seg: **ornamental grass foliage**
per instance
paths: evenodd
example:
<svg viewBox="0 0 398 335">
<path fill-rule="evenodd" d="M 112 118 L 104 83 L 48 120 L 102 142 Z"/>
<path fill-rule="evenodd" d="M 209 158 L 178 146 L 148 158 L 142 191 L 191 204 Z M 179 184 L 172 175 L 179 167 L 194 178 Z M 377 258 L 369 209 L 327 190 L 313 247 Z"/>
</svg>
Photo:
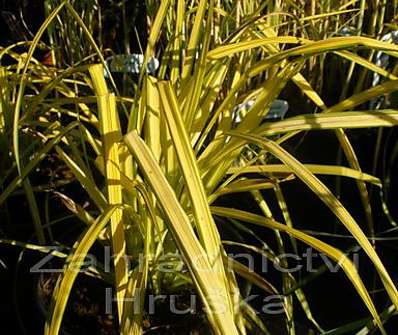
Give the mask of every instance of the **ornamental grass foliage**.
<svg viewBox="0 0 398 335">
<path fill-rule="evenodd" d="M 216 334 L 271 334 L 264 319 L 247 297 L 255 286 L 266 296 L 278 295 L 286 334 L 297 334 L 297 317 L 306 318 L 316 332 L 328 334 L 386 332 L 384 327 L 398 306 L 398 291 L 377 247 L 381 230 L 373 210 L 375 201 L 390 229 L 396 226 L 388 198 L 394 157 L 385 159 L 387 167 L 382 175 L 376 174 L 383 148 L 384 133 L 398 124 L 394 93 L 398 87 L 395 62 L 398 50 L 392 38 L 382 37 L 396 30 L 397 3 L 393 1 L 288 1 L 168 0 L 139 2 L 80 0 L 44 0 L 45 19 L 31 37 L 0 47 L 0 104 L 1 182 L 0 205 L 5 206 L 18 193 L 23 193 L 28 201 L 35 238 L 31 241 L 22 241 L 6 235 L 0 242 L 48 253 L 51 245 L 59 245 L 62 235 L 49 218 L 48 209 L 61 202 L 64 216 L 72 217 L 80 233 L 65 250 L 53 255 L 64 260 L 63 270 L 56 283 L 43 334 L 58 334 L 73 286 L 79 276 L 92 275 L 113 285 L 120 334 L 143 334 L 147 311 L 143 300 L 150 291 L 159 294 L 193 289 L 201 302 L 209 332 Z M 367 317 L 353 323 L 337 325 L 334 330 L 324 329 L 306 295 L 312 288 L 310 279 L 299 271 L 288 271 L 303 249 L 308 247 L 322 254 L 328 265 L 337 264 L 368 313 Z M 306 222 L 296 222 L 292 197 L 286 197 L 284 191 L 292 182 L 314 195 L 318 206 L 335 217 L 328 222 L 317 222 L 317 235 L 305 228 Z M 300 158 L 293 148 L 315 130 L 321 136 L 332 136 L 340 153 L 329 152 L 330 164 Z M 364 278 L 349 251 L 327 235 L 332 226 L 348 235 L 377 276 L 384 304 L 376 304 L 369 281 Z M 375 169 L 362 169 L 352 138 L 364 131 L 360 128 L 377 128 L 376 145 L 368 150 L 374 162 Z M 227 252 L 229 247 L 265 258 L 279 266 L 278 278 L 240 261 Z M 103 263 L 93 267 L 84 265 L 93 245 L 112 249 L 111 275 L 105 273 Z M 358 205 L 354 208 L 340 197 L 339 188 L 352 180 Z M 278 117 L 266 117 L 274 112 L 275 101 L 285 107 Z M 68 193 L 66 186 L 72 184 L 80 197 Z M 323 150 L 318 143 L 307 142 L 313 151 Z M 231 201 L 238 194 L 248 206 Z M 45 209 L 40 202 L 43 193 L 47 195 Z M 324 267 L 316 273 L 321 276 L 329 269 Z M 118 18 L 115 24 L 109 23 L 112 15 Z M 310 219 L 317 211 L 304 213 Z M 233 231 L 232 237 L 223 234 L 228 230 Z M 346 297 L 340 292 L 341 305 Z M 47 54 L 45 62 L 38 56 Z"/>
</svg>

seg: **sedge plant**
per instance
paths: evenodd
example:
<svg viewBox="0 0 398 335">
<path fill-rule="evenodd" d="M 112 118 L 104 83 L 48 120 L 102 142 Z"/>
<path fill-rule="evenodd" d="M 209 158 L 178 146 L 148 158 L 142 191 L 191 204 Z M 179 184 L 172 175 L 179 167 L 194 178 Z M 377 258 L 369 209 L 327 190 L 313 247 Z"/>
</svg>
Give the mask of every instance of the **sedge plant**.
<svg viewBox="0 0 398 335">
<path fill-rule="evenodd" d="M 59 333 L 71 290 L 86 256 L 95 243 L 112 246 L 114 266 L 113 284 L 116 292 L 119 329 L 121 334 L 143 334 L 144 298 L 149 290 L 161 293 L 194 287 L 201 300 L 209 327 L 214 334 L 251 334 L 258 329 L 265 334 L 270 333 L 253 308 L 245 302 L 237 281 L 240 277 L 264 290 L 266 294 L 281 293 L 287 332 L 295 335 L 295 309 L 298 304 L 314 327 L 322 331 L 294 274 L 282 272 L 282 288 L 277 288 L 266 278 L 227 256 L 225 245 L 236 245 L 274 260 L 290 245 L 294 250 L 300 242 L 314 248 L 339 264 L 371 315 L 360 326 L 385 332 L 383 324 L 398 306 L 398 292 L 379 255 L 365 233 L 373 227 L 367 185 L 380 188 L 383 184 L 377 177 L 362 172 L 353 147 L 345 130 L 372 127 L 394 127 L 398 122 L 398 111 L 394 109 L 372 110 L 362 109 L 363 104 L 381 95 L 395 92 L 397 85 L 396 77 L 364 56 L 380 50 L 395 58 L 398 54 L 398 46 L 363 36 L 335 36 L 330 32 L 340 26 L 339 15 L 355 15 L 359 28 L 363 19 L 363 2 L 348 2 L 340 8 L 320 8 L 315 1 L 310 9 L 294 7 L 294 2 L 251 2 L 162 0 L 158 4 L 147 1 L 149 33 L 142 69 L 131 96 L 121 95 L 89 26 L 96 16 L 68 1 L 46 2 L 50 13 L 32 42 L 24 42 L 29 49 L 24 55 L 14 51 L 15 44 L 1 49 L 0 58 L 6 55 L 13 57 L 16 62 L 0 69 L 1 90 L 0 131 L 6 149 L 12 156 L 0 198 L 0 205 L 10 200 L 14 192 L 22 185 L 30 202 L 39 244 L 45 244 L 48 239 L 35 198 L 36 189 L 29 178 L 49 154 L 55 155 L 60 163 L 69 170 L 84 191 L 90 204 L 89 210 L 55 187 L 50 191 L 61 197 L 65 205 L 85 226 L 82 235 L 74 241 L 70 254 L 58 255 L 66 258 L 63 272 L 58 278 L 44 331 L 47 335 Z M 357 269 L 342 250 L 295 227 L 282 187 L 294 179 L 298 180 L 321 200 L 363 250 L 379 276 L 391 307 L 382 313 L 378 311 Z M 330 107 L 322 98 L 321 85 L 306 77 L 309 70 L 322 65 L 330 54 L 346 59 L 363 71 L 377 73 L 387 80 L 374 88 L 363 87 Z M 290 140 L 312 130 L 334 132 L 350 166 L 301 163 L 285 146 Z M 55 66 L 44 65 L 34 59 L 34 51 L 47 29 L 52 43 L 68 44 L 68 19 L 79 25 L 79 40 L 83 46 L 66 54 L 70 62 L 55 61 Z M 299 88 L 314 110 L 275 122 L 264 121 L 273 101 L 284 92 L 290 82 Z M 355 179 L 366 215 L 368 226 L 356 220 L 338 198 L 322 180 L 322 175 Z M 222 241 L 215 217 L 244 227 L 259 226 L 275 238 L 278 251 L 263 242 L 262 248 L 248 242 Z M 215 205 L 216 201 L 232 193 L 241 193 L 251 198 L 258 212 Z M 273 190 L 283 215 L 283 222 L 277 222 L 263 190 Z M 237 126 L 233 121 L 233 107 L 249 100 L 254 101 Z M 161 272 L 162 255 L 176 254 L 181 256 L 167 273 Z M 160 59 L 160 67 L 155 76 L 146 73 L 146 64 L 153 55 Z M 34 147 L 26 148 L 21 135 L 27 130 L 39 135 Z M 128 297 L 142 296 L 139 310 Z M 23 243 L 25 247 L 45 252 L 47 248 Z M 288 3 L 297 11 L 284 15 Z M 126 263 L 128 257 L 137 265 L 130 269 Z M 97 277 L 109 280 L 101 271 L 94 272 Z M 2 239 L 3 243 L 17 243 Z"/>
</svg>

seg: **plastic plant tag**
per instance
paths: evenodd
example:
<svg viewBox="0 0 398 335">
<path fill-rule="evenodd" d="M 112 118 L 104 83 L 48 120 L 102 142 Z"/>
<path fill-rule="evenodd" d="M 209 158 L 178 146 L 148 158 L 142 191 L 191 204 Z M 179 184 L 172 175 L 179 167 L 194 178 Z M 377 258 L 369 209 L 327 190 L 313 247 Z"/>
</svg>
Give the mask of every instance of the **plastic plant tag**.
<svg viewBox="0 0 398 335">
<path fill-rule="evenodd" d="M 284 118 L 289 108 L 288 101 L 276 99 L 278 100 L 274 100 L 267 115 L 264 118 L 264 120 L 275 120 Z M 234 107 L 232 113 L 232 127 L 235 128 L 242 120 L 247 111 L 252 107 L 256 100 L 249 100 Z"/>
<path fill-rule="evenodd" d="M 357 29 L 354 27 L 350 26 L 346 26 L 339 30 L 338 33 L 339 36 L 348 37 L 356 35 L 358 35 Z"/>
<path fill-rule="evenodd" d="M 141 70 L 144 60 L 144 54 L 118 54 L 120 55 L 115 55 L 107 58 L 106 61 L 108 67 L 110 71 L 116 73 L 120 73 L 139 74 Z M 149 74 L 154 74 L 159 67 L 159 61 L 156 57 L 151 57 L 148 61 L 146 71 Z M 105 77 L 109 77 L 106 71 L 105 72 Z"/>
<path fill-rule="evenodd" d="M 234 107 L 232 111 L 232 128 L 236 128 L 236 127 L 242 120 L 245 113 L 251 108 L 255 101 L 254 100 L 250 100 L 235 106 Z"/>
<path fill-rule="evenodd" d="M 276 99 L 272 103 L 270 108 L 266 116 L 261 120 L 276 120 L 284 118 L 289 108 L 288 101 Z M 250 109 L 254 104 L 256 100 L 252 99 L 235 106 L 232 111 L 232 123 L 231 128 L 234 129 L 242 122 L 244 117 Z M 257 152 L 256 146 L 252 146 L 250 150 L 246 149 L 242 150 L 241 156 L 236 159 L 233 163 L 233 166 L 241 166 L 241 160 L 251 160 L 253 157 L 253 152 Z M 225 143 L 229 142 L 231 138 L 230 136 L 226 136 Z"/>
<path fill-rule="evenodd" d="M 383 51 L 378 51 L 376 55 L 376 59 L 375 64 L 380 67 L 384 69 L 388 69 L 395 65 L 395 59 L 391 60 L 391 57 Z M 381 41 L 391 43 L 398 44 L 398 29 L 397 31 L 393 31 L 384 35 L 381 39 Z M 379 109 L 384 101 L 386 97 L 382 96 L 371 100 L 369 104 L 370 109 Z M 376 86 L 382 82 L 382 77 L 377 73 L 373 73 L 372 87 Z"/>
<path fill-rule="evenodd" d="M 285 116 L 289 108 L 289 105 L 287 101 L 283 100 L 278 100 L 278 99 L 274 101 L 273 102 L 269 111 L 264 119 L 266 120 L 270 120 L 283 119 Z"/>
</svg>

